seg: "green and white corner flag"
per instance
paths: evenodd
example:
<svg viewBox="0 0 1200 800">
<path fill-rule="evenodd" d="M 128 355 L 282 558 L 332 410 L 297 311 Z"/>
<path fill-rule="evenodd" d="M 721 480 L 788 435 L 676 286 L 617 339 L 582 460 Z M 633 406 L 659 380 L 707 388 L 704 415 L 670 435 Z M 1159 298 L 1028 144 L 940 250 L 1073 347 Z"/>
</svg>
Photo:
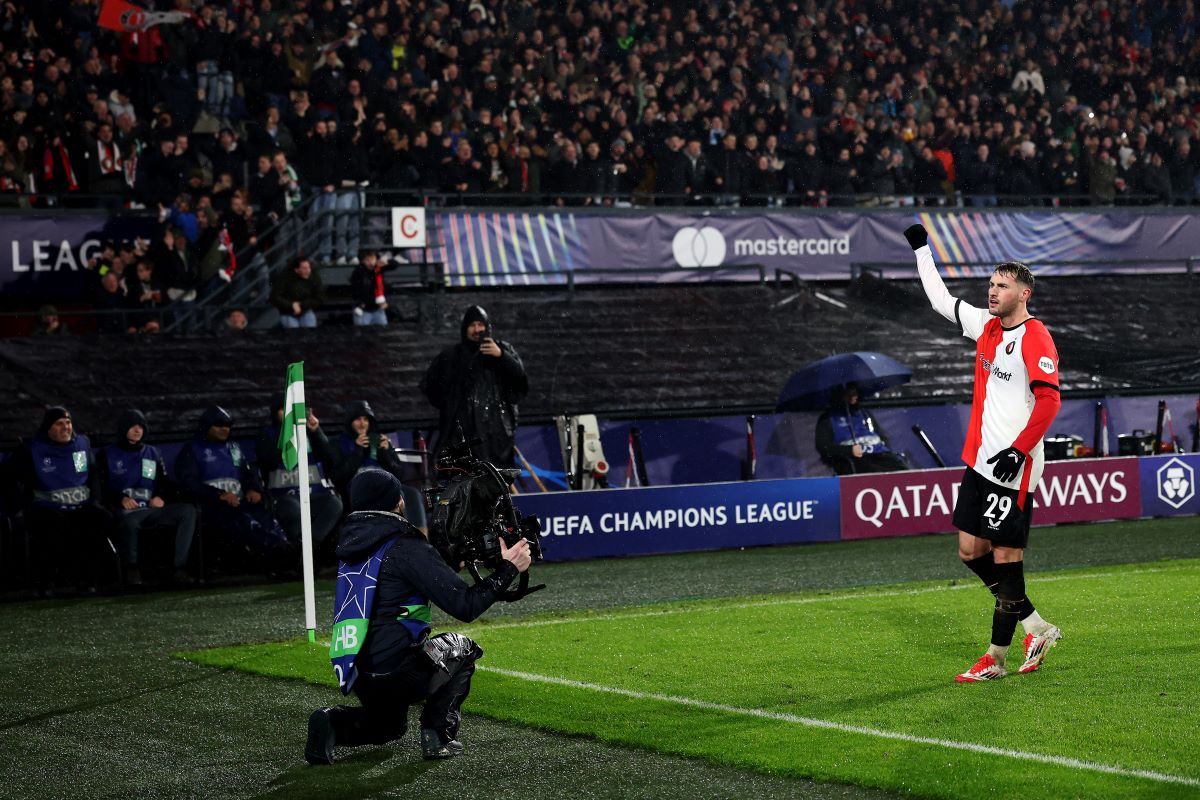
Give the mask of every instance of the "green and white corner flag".
<svg viewBox="0 0 1200 800">
<path fill-rule="evenodd" d="M 305 610 L 305 625 L 310 643 L 315 641 L 316 620 L 313 545 L 311 525 L 311 504 L 307 433 L 307 410 L 305 402 L 303 362 L 289 364 L 287 371 L 287 381 L 279 441 L 282 465 L 286 469 L 296 473 L 299 496 L 302 544 L 302 562 Z"/>
<path fill-rule="evenodd" d="M 295 470 L 300 462 L 296 436 L 296 427 L 304 425 L 307 415 L 304 392 L 304 377 L 303 362 L 297 362 L 289 365 L 287 369 L 287 381 L 284 405 L 284 416 L 281 426 L 278 444 L 280 448 L 283 466 L 289 470 Z"/>
</svg>

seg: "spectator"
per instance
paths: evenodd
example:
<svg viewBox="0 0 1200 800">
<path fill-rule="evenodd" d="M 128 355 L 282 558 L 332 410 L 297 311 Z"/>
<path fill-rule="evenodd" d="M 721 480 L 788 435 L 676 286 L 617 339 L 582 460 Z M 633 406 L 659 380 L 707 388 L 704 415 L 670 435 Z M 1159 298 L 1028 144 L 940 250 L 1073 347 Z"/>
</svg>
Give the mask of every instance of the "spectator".
<svg viewBox="0 0 1200 800">
<path fill-rule="evenodd" d="M 88 191 L 93 194 L 126 195 L 128 191 L 125 175 L 125 154 L 120 146 L 114 139 L 112 125 L 106 122 L 97 127 L 95 139 L 88 137 L 85 156 L 88 166 Z"/>
<path fill-rule="evenodd" d="M 998 170 L 987 144 L 980 144 L 976 149 L 974 157 L 963 166 L 961 177 L 961 191 L 969 196 L 970 205 L 985 207 L 997 205 L 996 194 L 997 190 Z"/>
<path fill-rule="evenodd" d="M 239 335 L 245 332 L 248 327 L 248 319 L 243 309 L 236 308 L 229 311 L 222 323 L 220 333 L 227 335 Z"/>
<path fill-rule="evenodd" d="M 942 204 L 945 198 L 943 183 L 948 178 L 945 168 L 928 145 L 920 149 L 920 157 L 915 160 L 911 174 L 913 192 L 922 205 L 931 204 Z"/>
<path fill-rule="evenodd" d="M 131 324 L 141 332 L 157 332 L 161 325 L 159 310 L 165 305 L 166 292 L 161 280 L 156 277 L 153 263 L 150 259 L 143 257 L 136 262 L 134 281 L 128 281 L 130 305 L 135 305 L 144 312 L 130 315 Z"/>
<path fill-rule="evenodd" d="M 247 165 L 247 160 L 245 151 L 232 129 L 225 127 L 219 132 L 214 150 L 210 160 L 212 172 L 215 176 L 226 172 L 232 176 L 234 187 L 240 187 L 246 184 L 247 177 L 246 173 Z"/>
<path fill-rule="evenodd" d="M 300 541 L 302 534 L 298 467 L 290 470 L 284 468 L 279 445 L 280 430 L 284 417 L 285 397 L 281 394 L 273 405 L 268 425 L 264 428 L 257 441 L 257 464 L 271 498 L 275 516 L 291 541 Z M 315 545 L 323 542 L 336 527 L 342 513 L 342 503 L 336 492 L 332 479 L 332 471 L 338 456 L 309 406 L 306 420 L 307 434 L 312 539 Z"/>
<path fill-rule="evenodd" d="M 481 192 L 485 186 L 486 176 L 483 169 L 483 164 L 474 158 L 471 143 L 464 138 L 459 140 L 456 146 L 454 160 L 447 165 L 444 171 L 446 177 L 444 182 L 443 189 L 448 192 L 468 193 L 472 194 Z"/>
<path fill-rule="evenodd" d="M 1117 166 L 1107 150 L 1102 150 L 1092 159 L 1088 176 L 1088 182 L 1093 202 L 1105 204 L 1111 204 L 1115 198 L 1116 192 Z"/>
<path fill-rule="evenodd" d="M 161 453 L 155 446 L 144 443 L 149 430 L 144 415 L 135 408 L 122 413 L 117 423 L 115 443 L 102 450 L 99 464 L 104 503 L 117 522 L 116 527 L 125 560 L 125 584 L 135 586 L 142 584 L 140 550 L 142 535 L 154 531 L 161 534 L 168 532 L 173 536 L 173 583 L 190 585 L 193 581 L 186 570 L 197 520 L 195 506 L 177 502 L 168 505 L 166 500 L 175 498 L 177 490 L 168 475 Z"/>
<path fill-rule="evenodd" d="M 285 328 L 315 328 L 318 324 L 315 312 L 325 301 L 325 290 L 319 275 L 313 269 L 311 261 L 302 256 L 294 260 L 291 268 L 280 275 L 273 282 L 270 301 L 279 310 L 281 326 Z"/>
<path fill-rule="evenodd" d="M 101 495 L 95 460 L 88 437 L 75 431 L 73 418 L 67 409 L 57 406 L 47 408 L 36 434 L 1 465 L 6 486 L 18 485 L 24 489 L 25 521 L 30 534 L 31 559 L 39 593 L 48 596 L 65 587 L 76 587 L 83 593 L 94 593 L 96 576 L 93 572 L 100 544 L 111 521 L 100 505 Z"/>
<path fill-rule="evenodd" d="M 101 333 L 136 333 L 139 329 L 132 323 L 129 312 L 133 305 L 127 295 L 126 288 L 115 271 L 108 271 L 101 277 L 99 288 L 93 306 L 97 316 L 97 331 Z"/>
<path fill-rule="evenodd" d="M 33 336 L 48 336 L 69 335 L 68 325 L 61 320 L 57 310 L 54 305 L 44 305 L 37 310 L 38 317 L 33 330 Z"/>
<path fill-rule="evenodd" d="M 286 200 L 288 179 L 275 170 L 268 155 L 260 155 L 257 160 L 257 169 L 248 184 L 251 202 L 259 209 L 259 213 L 273 221 L 278 221 L 287 213 Z"/>
<path fill-rule="evenodd" d="M 750 166 L 746 155 L 737 149 L 737 136 L 731 132 L 722 138 L 722 148 L 713 159 L 713 183 L 717 192 L 725 196 L 726 202 L 738 202 L 743 193 L 750 171 Z"/>
<path fill-rule="evenodd" d="M 689 162 L 687 157 L 682 151 L 684 142 L 682 137 L 676 134 L 668 136 L 656 159 L 656 172 L 655 193 L 659 196 L 658 203 L 662 205 L 678 205 L 684 202 L 691 189 L 687 182 Z"/>
<path fill-rule="evenodd" d="M 511 185 L 514 166 L 510 157 L 501 151 L 499 143 L 492 139 L 485 146 L 484 158 L 482 162 L 483 184 L 483 192 L 488 193 L 506 193 L 512 191 Z"/>
<path fill-rule="evenodd" d="M 885 433 L 872 414 L 860 406 L 858 385 L 851 383 L 832 392 L 829 406 L 818 419 L 816 426 L 816 447 L 823 462 L 840 475 L 904 470 L 908 467 L 901 458 L 890 449 Z"/>
<path fill-rule="evenodd" d="M 686 159 L 685 168 L 685 181 L 694 203 L 696 195 L 705 195 L 710 191 L 711 179 L 708 159 L 703 152 L 701 142 L 697 139 L 691 139 L 686 144 L 683 151 Z"/>
<path fill-rule="evenodd" d="M 374 469 L 386 471 L 401 481 L 405 505 L 404 516 L 416 527 L 424 531 L 427 527 L 424 501 L 420 492 L 404 482 L 408 475 L 389 438 L 379 430 L 374 412 L 367 401 L 358 401 L 350 404 L 347 410 L 344 431 L 338 436 L 336 450 L 338 457 L 335 473 L 335 481 L 345 497 L 349 500 L 349 487 L 354 477 L 362 472 Z"/>
<path fill-rule="evenodd" d="M 387 303 L 383 273 L 385 265 L 374 250 L 360 250 L 359 261 L 351 276 L 351 288 L 355 305 L 353 312 L 353 325 L 358 326 L 387 325 Z"/>
<path fill-rule="evenodd" d="M 528 382 L 522 362 L 516 350 L 510 343 L 494 338 L 487 312 L 480 306 L 472 306 L 465 311 L 460 330 L 460 342 L 443 350 L 433 359 L 421 383 L 421 390 L 439 412 L 439 429 L 434 451 L 436 455 L 458 441 L 461 433 L 468 441 L 477 438 L 482 442 L 475 450 L 475 455 L 500 467 L 512 467 L 514 463 L 514 445 L 519 403 L 528 392 Z"/>
<path fill-rule="evenodd" d="M 228 556 L 247 552 L 257 562 L 268 569 L 295 570 L 297 550 L 264 504 L 261 481 L 235 441 L 231 441 L 232 418 L 222 407 L 212 405 L 202 414 L 195 437 L 183 446 L 176 457 L 174 472 L 185 497 L 200 506 L 206 540 L 224 548 Z"/>
<path fill-rule="evenodd" d="M 1195 183 L 1197 175 L 1196 160 L 1191 151 L 1190 139 L 1180 138 L 1170 158 L 1171 192 L 1174 205 L 1191 205 L 1195 196 Z"/>
</svg>

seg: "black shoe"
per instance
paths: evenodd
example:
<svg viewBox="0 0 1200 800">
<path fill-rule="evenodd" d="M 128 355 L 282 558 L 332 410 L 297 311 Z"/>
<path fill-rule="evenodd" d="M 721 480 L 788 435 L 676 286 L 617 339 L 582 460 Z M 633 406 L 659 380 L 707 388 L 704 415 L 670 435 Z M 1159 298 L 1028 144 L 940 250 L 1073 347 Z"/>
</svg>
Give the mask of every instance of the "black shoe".
<svg viewBox="0 0 1200 800">
<path fill-rule="evenodd" d="M 308 728 L 308 736 L 305 751 L 305 760 L 312 765 L 332 765 L 334 761 L 335 733 L 330 716 L 331 708 L 322 708 L 313 712 L 309 719 Z"/>
<path fill-rule="evenodd" d="M 133 587 L 139 587 L 143 585 L 143 581 L 139 567 L 131 565 L 125 570 L 125 585 Z"/>
<path fill-rule="evenodd" d="M 431 729 L 421 729 L 421 745 L 424 759 L 444 759 L 462 755 L 464 750 L 463 745 L 455 739 L 443 743 L 438 733 Z"/>
<path fill-rule="evenodd" d="M 172 584 L 176 586 L 193 586 L 197 581 L 184 569 L 177 569 L 173 571 L 172 580 Z"/>
</svg>

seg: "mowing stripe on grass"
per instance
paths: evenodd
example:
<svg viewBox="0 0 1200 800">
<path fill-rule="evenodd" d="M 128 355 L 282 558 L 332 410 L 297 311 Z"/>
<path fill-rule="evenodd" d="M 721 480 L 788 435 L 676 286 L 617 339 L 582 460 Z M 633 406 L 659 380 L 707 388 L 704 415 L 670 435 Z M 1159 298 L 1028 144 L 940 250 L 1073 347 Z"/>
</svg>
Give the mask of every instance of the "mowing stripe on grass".
<svg viewBox="0 0 1200 800">
<path fill-rule="evenodd" d="M 730 610 L 739 610 L 780 606 L 794 606 L 862 599 L 873 599 L 927 594 L 968 589 L 980 589 L 979 585 L 973 582 L 941 585 L 916 589 L 896 590 L 877 592 L 847 592 L 808 597 L 754 601 L 740 603 L 713 605 L 697 605 L 648 611 L 617 612 L 608 614 L 592 614 L 581 616 L 478 625 L 479 630 L 517 629 L 600 621 L 616 621 L 703 612 L 715 612 L 726 613 Z M 1091 580 L 1176 571 L 1171 568 L 1164 567 L 1110 572 L 1050 575 L 1041 577 L 1026 576 L 1026 583 L 1038 584 L 1072 580 Z M 696 602 L 710 603 L 711 599 Z"/>
<path fill-rule="evenodd" d="M 638 691 L 519 671 L 477 665 L 476 670 L 517 679 L 626 697 L 637 700 L 650 700 L 743 716 L 780 721 L 815 728 L 831 730 L 911 743 L 931 745 L 951 749 L 1060 766 L 1079 770 L 1137 778 L 1163 783 L 1200 787 L 1200 779 L 1152 771 L 1127 768 L 1066 757 L 1015 750 L 974 743 L 920 736 L 766 710 L 731 706 L 685 697 Z"/>
</svg>

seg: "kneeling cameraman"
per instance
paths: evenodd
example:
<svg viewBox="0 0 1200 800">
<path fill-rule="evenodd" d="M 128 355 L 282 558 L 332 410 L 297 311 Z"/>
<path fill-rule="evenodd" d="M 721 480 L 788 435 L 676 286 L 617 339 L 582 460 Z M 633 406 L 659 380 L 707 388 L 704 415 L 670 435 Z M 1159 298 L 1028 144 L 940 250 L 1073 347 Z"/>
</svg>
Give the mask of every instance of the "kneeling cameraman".
<svg viewBox="0 0 1200 800">
<path fill-rule="evenodd" d="M 430 637 L 430 602 L 465 623 L 479 617 L 532 561 L 528 543 L 523 539 L 510 549 L 501 542 L 501 567 L 479 583 L 468 587 L 418 529 L 404 519 L 401 483 L 383 470 L 368 470 L 355 476 L 350 486 L 351 512 L 343 528 L 337 554 L 340 560 L 330 655 L 343 694 L 356 693 L 362 705 L 319 708 L 309 719 L 305 759 L 312 764 L 332 764 L 334 746 L 381 744 L 400 738 L 406 731 L 409 704 L 425 701 L 421 717 L 421 742 L 424 758 L 446 758 L 462 754 L 463 746 L 456 738 L 460 722 L 460 706 L 468 694 L 475 661 L 484 653 L 471 639 L 453 632 Z"/>
</svg>

